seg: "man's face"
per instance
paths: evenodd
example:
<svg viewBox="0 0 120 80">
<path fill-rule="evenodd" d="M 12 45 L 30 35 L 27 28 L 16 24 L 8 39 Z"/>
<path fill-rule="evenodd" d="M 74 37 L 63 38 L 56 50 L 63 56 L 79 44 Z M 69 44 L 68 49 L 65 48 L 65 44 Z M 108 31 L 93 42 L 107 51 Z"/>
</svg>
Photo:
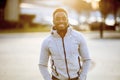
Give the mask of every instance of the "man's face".
<svg viewBox="0 0 120 80">
<path fill-rule="evenodd" d="M 55 25 L 56 30 L 66 30 L 68 27 L 68 19 L 67 15 L 63 12 L 57 12 L 54 16 L 53 21 Z"/>
</svg>

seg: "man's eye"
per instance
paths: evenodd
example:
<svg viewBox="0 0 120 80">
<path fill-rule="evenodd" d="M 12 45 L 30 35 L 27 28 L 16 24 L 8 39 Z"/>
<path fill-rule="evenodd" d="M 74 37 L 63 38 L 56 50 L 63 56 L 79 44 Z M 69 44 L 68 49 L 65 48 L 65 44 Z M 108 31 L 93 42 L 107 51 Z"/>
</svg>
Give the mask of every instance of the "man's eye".
<svg viewBox="0 0 120 80">
<path fill-rule="evenodd" d="M 56 18 L 57 21 L 61 20 L 59 19 L 61 18 Z"/>
<path fill-rule="evenodd" d="M 64 20 L 66 20 L 65 16 L 63 19 Z"/>
<path fill-rule="evenodd" d="M 57 21 L 62 20 L 66 20 L 66 17 L 61 17 L 63 18 L 56 18 Z"/>
</svg>

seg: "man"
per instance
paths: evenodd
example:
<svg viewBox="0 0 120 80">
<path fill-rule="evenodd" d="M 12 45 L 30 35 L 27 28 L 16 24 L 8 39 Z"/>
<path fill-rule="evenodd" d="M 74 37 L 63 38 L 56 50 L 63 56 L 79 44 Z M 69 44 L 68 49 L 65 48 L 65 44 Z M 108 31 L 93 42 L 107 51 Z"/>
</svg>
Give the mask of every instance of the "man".
<svg viewBox="0 0 120 80">
<path fill-rule="evenodd" d="M 41 48 L 40 59 L 39 64 L 39 68 L 42 75 L 44 79 L 45 80 L 86 80 L 86 78 L 90 62 L 90 59 L 88 49 L 84 38 L 82 34 L 76 31 L 71 29 L 68 23 L 68 17 L 67 13 L 64 9 L 60 8 L 59 8 L 55 10 L 53 14 L 53 21 L 54 25 L 50 35 L 43 41 Z M 49 72 L 47 68 L 49 59 L 50 59 L 51 65 L 51 70 L 52 68 L 51 75 Z M 82 60 L 82 66 L 81 63 L 81 58 Z"/>
</svg>

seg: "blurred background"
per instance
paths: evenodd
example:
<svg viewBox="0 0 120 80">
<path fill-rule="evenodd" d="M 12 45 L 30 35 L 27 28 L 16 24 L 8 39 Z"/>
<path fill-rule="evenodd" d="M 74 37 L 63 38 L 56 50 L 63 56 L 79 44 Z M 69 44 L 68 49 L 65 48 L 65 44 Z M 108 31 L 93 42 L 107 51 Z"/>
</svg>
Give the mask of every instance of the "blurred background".
<svg viewBox="0 0 120 80">
<path fill-rule="evenodd" d="M 63 7 L 64 8 L 68 11 L 69 17 L 69 22 L 73 27 L 75 29 L 81 31 L 91 31 L 100 30 L 100 37 L 104 36 L 103 35 L 103 30 L 107 30 L 120 31 L 120 0 L 0 0 L 0 31 L 6 30 L 8 31 L 11 29 L 17 29 L 17 31 L 23 31 L 18 29 L 22 29 L 28 31 L 49 31 L 52 24 L 52 16 L 53 10 L 59 7 Z"/>
<path fill-rule="evenodd" d="M 52 25 L 53 25 L 52 20 L 52 14 L 55 9 L 61 7 L 67 10 L 69 18 L 69 22 L 73 29 L 82 32 L 85 36 L 87 42 L 91 57 L 92 60 L 87 80 L 120 80 L 120 26 L 120 0 L 0 0 L 0 80 L 43 80 L 38 68 L 39 56 L 40 50 L 40 46 L 43 39 L 48 35 L 49 35 Z"/>
</svg>

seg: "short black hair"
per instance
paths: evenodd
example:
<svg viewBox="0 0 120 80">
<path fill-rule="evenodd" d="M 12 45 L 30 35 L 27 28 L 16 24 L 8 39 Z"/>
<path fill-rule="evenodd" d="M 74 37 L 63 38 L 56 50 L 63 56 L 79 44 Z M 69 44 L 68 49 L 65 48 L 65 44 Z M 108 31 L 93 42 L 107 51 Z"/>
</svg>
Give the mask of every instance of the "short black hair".
<svg viewBox="0 0 120 80">
<path fill-rule="evenodd" d="M 68 15 L 66 10 L 62 8 L 57 8 L 53 13 L 53 18 L 54 16 L 57 12 L 63 12 L 67 15 Z"/>
</svg>

